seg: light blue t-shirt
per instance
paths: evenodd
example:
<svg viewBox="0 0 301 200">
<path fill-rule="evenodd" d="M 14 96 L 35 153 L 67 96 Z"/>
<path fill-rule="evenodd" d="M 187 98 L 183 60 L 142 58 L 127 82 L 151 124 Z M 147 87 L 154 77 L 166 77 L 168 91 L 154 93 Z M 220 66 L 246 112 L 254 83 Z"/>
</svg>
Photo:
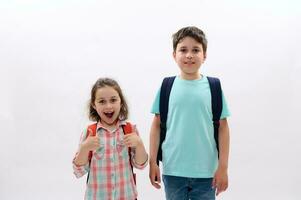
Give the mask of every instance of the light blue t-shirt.
<svg viewBox="0 0 301 200">
<path fill-rule="evenodd" d="M 174 81 L 170 95 L 167 122 L 167 128 L 166 137 L 162 145 L 163 159 L 163 174 L 167 175 L 197 178 L 208 178 L 213 177 L 217 167 L 218 159 L 216 145 L 214 138 L 214 132 L 212 120 L 211 94 L 208 80 L 204 75 L 201 79 L 193 80 L 184 80 L 177 76 Z M 155 114 L 159 114 L 160 90 L 158 90 L 151 112 Z M 223 108 L 221 116 L 222 120 L 230 115 L 224 95 L 222 95 L 223 103 Z"/>
</svg>

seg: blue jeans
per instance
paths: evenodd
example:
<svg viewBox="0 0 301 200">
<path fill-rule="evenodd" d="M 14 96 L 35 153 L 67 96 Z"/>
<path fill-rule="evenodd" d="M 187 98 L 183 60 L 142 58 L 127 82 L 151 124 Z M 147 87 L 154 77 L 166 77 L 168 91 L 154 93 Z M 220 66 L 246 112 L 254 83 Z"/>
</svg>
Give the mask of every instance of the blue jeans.
<svg viewBox="0 0 301 200">
<path fill-rule="evenodd" d="M 165 190 L 165 195 L 167 200 L 215 200 L 215 188 L 212 188 L 212 182 L 213 178 L 190 178 L 173 176 L 163 175 L 163 179 Z"/>
</svg>

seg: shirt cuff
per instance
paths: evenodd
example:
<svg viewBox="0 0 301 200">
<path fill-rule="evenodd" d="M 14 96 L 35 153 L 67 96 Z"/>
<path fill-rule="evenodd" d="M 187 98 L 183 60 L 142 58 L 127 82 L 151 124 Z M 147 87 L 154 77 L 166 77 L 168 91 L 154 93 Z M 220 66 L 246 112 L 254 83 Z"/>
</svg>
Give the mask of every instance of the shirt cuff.
<svg viewBox="0 0 301 200">
<path fill-rule="evenodd" d="M 88 163 L 84 165 L 76 165 L 74 162 L 74 161 L 76 157 L 75 156 L 72 162 L 73 166 L 73 172 L 77 179 L 78 178 L 79 178 L 85 175 L 89 170 L 89 163 Z"/>
<path fill-rule="evenodd" d="M 145 162 L 141 164 L 138 164 L 135 159 L 135 156 L 132 157 L 132 161 L 133 167 L 137 168 L 138 169 L 143 169 L 147 166 L 148 162 L 148 156 L 147 154 L 147 158 Z"/>
</svg>

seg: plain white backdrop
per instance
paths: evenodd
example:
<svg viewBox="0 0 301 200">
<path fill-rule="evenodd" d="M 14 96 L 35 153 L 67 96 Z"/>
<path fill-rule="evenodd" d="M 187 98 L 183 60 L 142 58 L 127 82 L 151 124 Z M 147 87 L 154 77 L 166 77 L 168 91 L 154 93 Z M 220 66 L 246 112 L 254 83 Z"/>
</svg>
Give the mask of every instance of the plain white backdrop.
<svg viewBox="0 0 301 200">
<path fill-rule="evenodd" d="M 300 55 L 301 49 L 301 3 L 296 0 L 226 0 L 222 1 L 208 0 L 170 0 L 160 1 L 72 0 L 0 0 L 0 88 L 1 92 L 0 105 L 0 200 L 46 200 L 50 199 L 71 200 L 83 199 L 86 178 L 77 179 L 73 176 L 71 162 L 77 147 L 81 131 L 88 123 L 86 108 L 91 86 L 97 78 L 106 76 L 116 79 L 123 89 L 130 106 L 130 120 L 137 125 L 148 150 L 149 134 L 152 117 L 150 110 L 154 96 L 164 76 L 178 74 L 179 70 L 173 60 L 171 35 L 184 26 L 195 25 L 204 30 L 208 39 L 208 57 L 201 69 L 203 74 L 220 77 L 225 95 L 232 114 L 229 120 L 231 135 L 231 151 L 229 165 L 229 189 L 218 198 L 225 200 L 261 200 L 265 199 L 298 200 L 301 177 L 300 144 L 301 83 L 300 79 L 301 67 Z M 148 167 L 143 171 L 137 171 L 139 199 L 147 200 L 156 199 L 165 199 L 163 190 L 155 190 L 148 181 Z"/>
</svg>

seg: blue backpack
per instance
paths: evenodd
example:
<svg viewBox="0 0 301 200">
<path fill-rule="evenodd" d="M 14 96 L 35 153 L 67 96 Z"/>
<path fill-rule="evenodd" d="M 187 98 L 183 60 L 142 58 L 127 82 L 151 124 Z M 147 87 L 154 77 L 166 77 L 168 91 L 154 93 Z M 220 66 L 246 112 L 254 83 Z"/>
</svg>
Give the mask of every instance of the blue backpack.
<svg viewBox="0 0 301 200">
<path fill-rule="evenodd" d="M 175 76 L 171 76 L 173 77 L 168 77 L 164 78 L 164 79 L 161 86 L 160 97 L 160 103 L 159 107 L 160 113 L 160 141 L 157 156 L 157 163 L 159 166 L 159 161 L 163 162 L 162 161 L 162 144 L 165 139 L 166 133 L 166 125 L 168 109 L 169 102 L 169 98 L 172 86 L 175 79 Z M 214 135 L 217 150 L 219 151 L 218 135 L 218 131 L 220 123 L 219 122 L 222 110 L 222 93 L 220 81 L 218 78 L 212 77 L 207 77 L 209 83 L 211 95 L 212 112 L 213 116 Z"/>
</svg>

